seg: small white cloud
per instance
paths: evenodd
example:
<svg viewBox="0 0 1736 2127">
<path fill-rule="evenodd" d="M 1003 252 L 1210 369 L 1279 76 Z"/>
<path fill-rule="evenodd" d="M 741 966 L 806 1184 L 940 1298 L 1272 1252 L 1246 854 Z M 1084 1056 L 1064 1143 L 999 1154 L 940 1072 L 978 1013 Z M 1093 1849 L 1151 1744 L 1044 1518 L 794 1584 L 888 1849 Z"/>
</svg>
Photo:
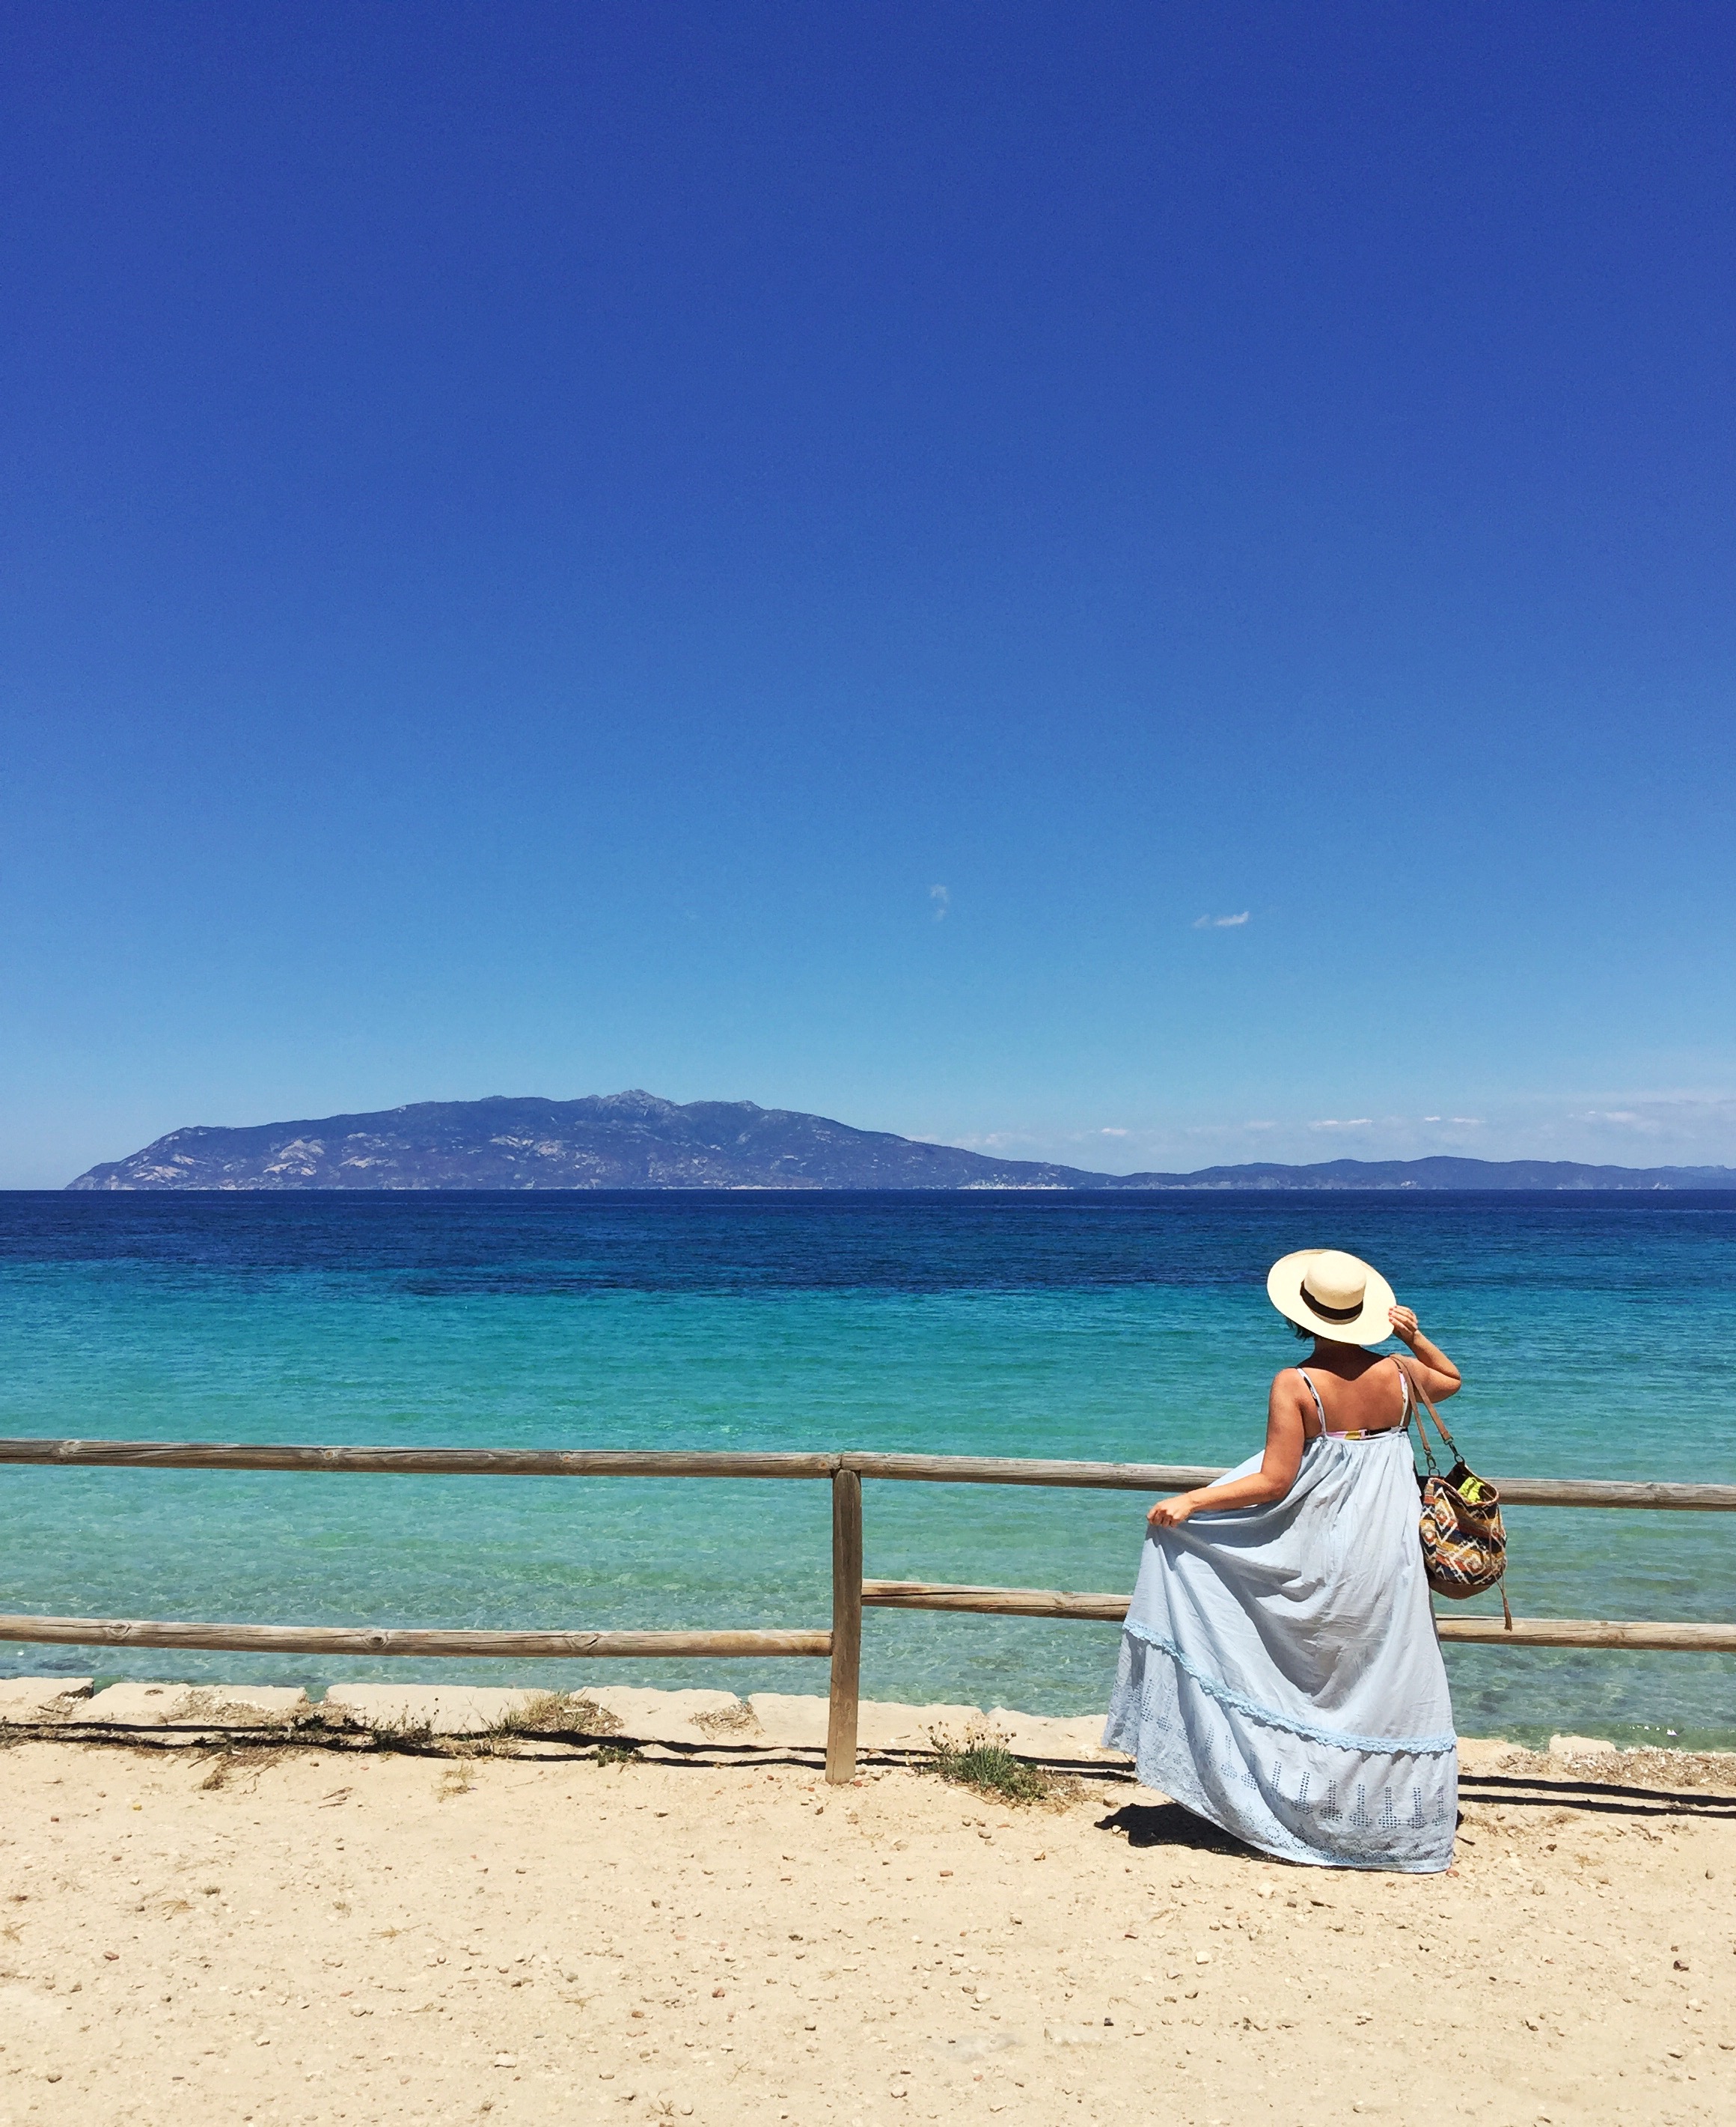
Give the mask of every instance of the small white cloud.
<svg viewBox="0 0 1736 2127">
<path fill-rule="evenodd" d="M 1119 1138 L 1126 1137 L 1129 1133 L 1126 1128 L 1111 1126 L 1105 1126 L 1100 1130 L 1100 1134 L 1107 1137 Z"/>
<path fill-rule="evenodd" d="M 944 921 L 948 912 L 949 894 L 948 888 L 943 884 L 930 885 L 929 893 L 933 907 L 933 920 L 937 923 Z"/>
<path fill-rule="evenodd" d="M 1450 1119 L 1455 1125 L 1466 1126 L 1480 1126 L 1483 1121 L 1483 1118 L 1455 1116 Z"/>
<path fill-rule="evenodd" d="M 1443 1118 L 1438 1115 L 1425 1116 L 1421 1120 L 1426 1123 L 1440 1123 Z"/>
<path fill-rule="evenodd" d="M 1311 1122 L 1308 1126 L 1313 1130 L 1325 1130 L 1360 1129 L 1372 1126 L 1372 1119 L 1365 1117 L 1347 1119 L 1322 1119 Z"/>
<path fill-rule="evenodd" d="M 1245 910 L 1238 913 L 1217 917 L 1204 915 L 1195 920 L 1192 927 L 1198 928 L 1230 928 L 1243 926 L 1249 922 L 1251 912 Z"/>
</svg>

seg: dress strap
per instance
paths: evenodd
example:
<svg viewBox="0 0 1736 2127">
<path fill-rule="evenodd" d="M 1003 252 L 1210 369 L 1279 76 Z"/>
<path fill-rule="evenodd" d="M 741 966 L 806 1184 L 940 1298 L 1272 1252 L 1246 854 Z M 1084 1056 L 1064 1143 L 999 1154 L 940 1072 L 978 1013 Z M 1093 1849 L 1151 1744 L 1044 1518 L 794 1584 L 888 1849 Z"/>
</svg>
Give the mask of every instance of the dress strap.
<svg viewBox="0 0 1736 2127">
<path fill-rule="evenodd" d="M 1307 1386 L 1314 1402 L 1319 1418 L 1321 1430 L 1320 1437 L 1325 1437 L 1327 1431 L 1327 1426 L 1323 1405 L 1314 1384 L 1306 1371 L 1298 1367 L 1297 1370 L 1300 1377 Z"/>
</svg>

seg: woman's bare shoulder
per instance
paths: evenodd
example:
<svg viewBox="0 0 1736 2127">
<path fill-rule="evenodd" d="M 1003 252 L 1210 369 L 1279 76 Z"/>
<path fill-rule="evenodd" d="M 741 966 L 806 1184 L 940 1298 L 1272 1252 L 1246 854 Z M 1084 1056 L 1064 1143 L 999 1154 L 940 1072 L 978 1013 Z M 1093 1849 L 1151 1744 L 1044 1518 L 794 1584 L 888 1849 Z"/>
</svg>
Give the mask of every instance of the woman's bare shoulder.
<svg viewBox="0 0 1736 2127">
<path fill-rule="evenodd" d="M 1404 1393 L 1403 1381 L 1405 1370 L 1398 1354 L 1370 1354 L 1373 1362 L 1358 1377 L 1360 1381 L 1372 1384 L 1383 1396 L 1389 1392 L 1400 1396 Z"/>
</svg>

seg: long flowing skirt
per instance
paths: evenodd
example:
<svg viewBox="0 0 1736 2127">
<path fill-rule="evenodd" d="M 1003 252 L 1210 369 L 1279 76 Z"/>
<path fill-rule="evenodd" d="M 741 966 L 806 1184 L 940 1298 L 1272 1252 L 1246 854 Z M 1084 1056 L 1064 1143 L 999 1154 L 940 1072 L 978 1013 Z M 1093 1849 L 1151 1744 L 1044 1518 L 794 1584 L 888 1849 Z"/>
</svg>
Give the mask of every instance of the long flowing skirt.
<svg viewBox="0 0 1736 2127">
<path fill-rule="evenodd" d="M 1431 1873 L 1450 1864 L 1457 1816 L 1457 1741 L 1417 1537 L 1418 1502 L 1408 1431 L 1362 1440 L 1317 1439 L 1308 1443 L 1294 1485 L 1282 1500 L 1256 1508 L 1198 1513 L 1180 1528 L 1152 1531 L 1144 1546 L 1103 1741 L 1133 1756 L 1140 1780 L 1252 1845 L 1285 1859 L 1317 1865 Z M 1256 1456 L 1229 1478 L 1259 1469 Z"/>
</svg>

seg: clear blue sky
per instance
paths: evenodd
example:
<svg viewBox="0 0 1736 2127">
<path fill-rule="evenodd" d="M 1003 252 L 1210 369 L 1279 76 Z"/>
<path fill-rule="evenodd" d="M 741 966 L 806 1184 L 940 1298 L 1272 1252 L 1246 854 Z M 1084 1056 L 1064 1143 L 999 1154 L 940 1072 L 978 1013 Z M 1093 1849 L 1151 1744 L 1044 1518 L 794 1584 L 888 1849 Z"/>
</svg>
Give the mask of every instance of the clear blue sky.
<svg viewBox="0 0 1736 2127">
<path fill-rule="evenodd" d="M 168 1130 L 505 1092 L 744 1098 L 1112 1168 L 1440 1150 L 1735 1161 L 1736 18 L 1725 6 L 505 5 L 12 4 L 1 46 L 0 1183 L 50 1184 Z"/>
</svg>

